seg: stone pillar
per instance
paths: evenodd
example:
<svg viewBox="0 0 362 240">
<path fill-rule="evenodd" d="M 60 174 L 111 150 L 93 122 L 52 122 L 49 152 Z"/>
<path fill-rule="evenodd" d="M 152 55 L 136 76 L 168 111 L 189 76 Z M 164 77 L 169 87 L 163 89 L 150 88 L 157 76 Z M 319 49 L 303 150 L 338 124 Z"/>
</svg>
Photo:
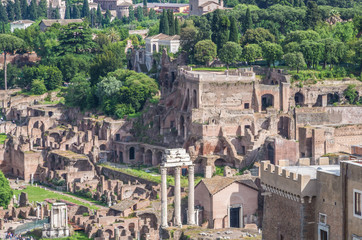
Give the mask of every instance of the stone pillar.
<svg viewBox="0 0 362 240">
<path fill-rule="evenodd" d="M 162 228 L 166 228 L 168 227 L 167 220 L 167 168 L 165 167 L 161 167 L 161 226 Z"/>
<path fill-rule="evenodd" d="M 326 107 L 327 105 L 328 100 L 327 95 L 322 95 L 322 107 Z"/>
<path fill-rule="evenodd" d="M 189 183 L 188 186 L 189 190 L 188 199 L 188 222 L 187 220 L 188 225 L 194 225 L 195 223 L 194 204 L 194 165 L 190 165 L 188 168 L 188 172 L 189 174 L 188 179 Z"/>
<path fill-rule="evenodd" d="M 175 200 L 175 217 L 174 222 L 175 226 L 181 226 L 182 222 L 181 221 L 181 189 L 180 176 L 181 166 L 180 168 L 179 166 L 174 168 L 175 186 L 174 190 Z"/>
</svg>

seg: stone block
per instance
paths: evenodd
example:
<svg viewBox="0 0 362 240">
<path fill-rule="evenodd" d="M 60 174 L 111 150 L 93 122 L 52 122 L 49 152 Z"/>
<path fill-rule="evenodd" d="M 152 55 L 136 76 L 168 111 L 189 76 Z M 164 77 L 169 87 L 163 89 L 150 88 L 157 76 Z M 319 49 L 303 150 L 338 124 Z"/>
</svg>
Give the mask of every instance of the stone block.
<svg viewBox="0 0 362 240">
<path fill-rule="evenodd" d="M 211 178 L 213 174 L 212 167 L 213 166 L 205 166 L 205 169 L 204 174 L 205 178 Z"/>
<path fill-rule="evenodd" d="M 289 160 L 279 160 L 279 166 L 285 167 L 283 166 L 289 166 Z"/>
<path fill-rule="evenodd" d="M 298 163 L 299 166 L 310 166 L 311 160 L 310 158 L 299 158 Z"/>
<path fill-rule="evenodd" d="M 317 165 L 329 165 L 329 158 L 327 157 L 320 157 L 318 162 L 320 163 Z"/>
</svg>

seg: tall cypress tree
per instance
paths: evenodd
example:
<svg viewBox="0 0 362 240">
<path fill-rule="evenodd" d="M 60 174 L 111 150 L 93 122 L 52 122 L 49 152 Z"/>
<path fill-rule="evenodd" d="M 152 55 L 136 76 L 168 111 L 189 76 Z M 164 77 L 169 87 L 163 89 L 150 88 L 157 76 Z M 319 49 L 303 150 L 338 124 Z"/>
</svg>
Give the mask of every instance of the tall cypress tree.
<svg viewBox="0 0 362 240">
<path fill-rule="evenodd" d="M 129 9 L 129 19 L 128 17 L 129 21 L 130 22 L 131 22 L 135 20 L 135 14 L 133 6 L 130 6 Z"/>
<path fill-rule="evenodd" d="M 8 21 L 7 11 L 6 11 L 5 7 L 4 7 L 2 2 L 0 2 L 0 22 L 7 23 Z"/>
<path fill-rule="evenodd" d="M 15 18 L 14 7 L 14 3 L 12 1 L 8 1 L 7 4 L 6 8 L 7 12 L 8 18 L 9 21 L 13 21 Z"/>
<path fill-rule="evenodd" d="M 93 28 L 95 26 L 96 22 L 96 13 L 94 7 L 90 12 L 90 19 L 91 27 Z"/>
<path fill-rule="evenodd" d="M 139 5 L 136 9 L 137 19 L 139 22 L 143 21 L 144 17 L 143 12 L 143 8 L 140 6 Z"/>
<path fill-rule="evenodd" d="M 32 0 L 29 7 L 28 8 L 28 15 L 30 20 L 34 20 L 35 21 L 38 17 L 37 12 L 38 14 L 38 7 L 36 1 L 37 0 Z"/>
<path fill-rule="evenodd" d="M 95 18 L 97 26 L 101 25 L 103 18 L 103 17 L 100 6 L 98 3 L 96 15 L 96 20 Z"/>
<path fill-rule="evenodd" d="M 89 18 L 90 16 L 90 12 L 89 7 L 88 0 L 84 0 L 83 3 L 82 13 L 82 17 Z"/>
<path fill-rule="evenodd" d="M 251 29 L 253 24 L 251 15 L 250 8 L 247 8 L 245 19 L 244 30 L 244 32 L 249 29 Z"/>
<path fill-rule="evenodd" d="M 169 29 L 169 35 L 175 35 L 175 26 L 174 17 L 173 10 L 169 10 L 168 13 Z"/>
<path fill-rule="evenodd" d="M 162 31 L 160 32 L 168 35 L 169 33 L 169 29 L 168 16 L 165 10 L 163 10 L 162 17 L 161 22 L 162 20 L 162 29 L 159 29 Z M 161 24 L 160 25 L 161 27 Z"/>
<path fill-rule="evenodd" d="M 230 18 L 230 30 L 229 41 L 235 42 L 238 43 L 238 31 L 236 21 L 234 17 L 232 15 Z"/>
<path fill-rule="evenodd" d="M 175 24 L 175 34 L 178 35 L 180 34 L 180 26 L 179 21 L 177 17 L 176 16 L 174 20 Z"/>
<path fill-rule="evenodd" d="M 60 19 L 61 18 L 60 15 L 59 7 L 56 7 L 54 17 L 56 19 Z"/>
<path fill-rule="evenodd" d="M 314 28 L 319 21 L 321 21 L 321 14 L 319 9 L 317 3 L 313 1 L 309 1 L 307 4 L 307 9 L 305 18 L 305 22 L 308 28 Z"/>
<path fill-rule="evenodd" d="M 70 1 L 68 0 L 66 2 L 66 4 L 65 17 L 63 18 L 67 19 L 71 19 L 71 8 Z"/>
<path fill-rule="evenodd" d="M 151 19 L 152 20 L 157 18 L 155 10 L 152 8 L 151 8 L 149 12 L 149 19 Z"/>
<path fill-rule="evenodd" d="M 38 17 L 45 17 L 43 18 L 47 17 L 47 4 L 46 0 L 41 0 L 39 1 L 38 12 Z"/>
<path fill-rule="evenodd" d="M 15 20 L 18 20 L 22 19 L 21 9 L 20 2 L 19 0 L 15 0 L 14 5 Z"/>
<path fill-rule="evenodd" d="M 28 5 L 27 0 L 21 0 L 20 5 L 21 3 L 21 11 L 22 19 L 27 19 L 28 7 Z"/>
<path fill-rule="evenodd" d="M 79 8 L 77 5 L 74 5 L 73 8 L 73 12 L 72 10 L 73 15 L 72 18 L 75 19 L 79 19 L 81 16 Z"/>
</svg>

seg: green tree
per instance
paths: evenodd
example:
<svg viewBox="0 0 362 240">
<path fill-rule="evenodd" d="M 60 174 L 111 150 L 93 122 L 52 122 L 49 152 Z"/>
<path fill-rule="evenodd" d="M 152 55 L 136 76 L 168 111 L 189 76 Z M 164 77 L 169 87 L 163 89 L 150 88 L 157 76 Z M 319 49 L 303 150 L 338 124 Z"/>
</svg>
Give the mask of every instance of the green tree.
<svg viewBox="0 0 362 240">
<path fill-rule="evenodd" d="M 271 42 L 275 42 L 275 37 L 269 30 L 262 28 L 258 28 L 254 29 L 248 29 L 245 33 L 241 39 L 241 41 L 242 45 L 251 44 L 258 44 L 260 45 L 261 43 L 266 41 Z"/>
<path fill-rule="evenodd" d="M 88 0 L 84 0 L 83 2 L 82 13 L 82 17 L 89 18 L 90 16 L 90 12 L 89 7 Z"/>
<path fill-rule="evenodd" d="M 47 16 L 47 4 L 46 0 L 41 0 L 39 1 L 38 12 L 38 17 L 46 18 Z"/>
<path fill-rule="evenodd" d="M 174 34 L 175 36 L 175 26 L 174 17 L 173 10 L 168 10 L 167 13 L 168 18 L 169 30 L 169 35 L 173 36 Z"/>
<path fill-rule="evenodd" d="M 8 63 L 7 70 L 7 82 L 8 88 L 10 88 L 17 84 L 19 77 L 22 73 L 22 69 L 17 67 L 17 66 L 10 63 Z M 3 90 L 5 88 L 4 85 L 5 85 L 4 76 L 4 69 L 3 69 L 1 70 L 0 71 L 0 86 Z"/>
<path fill-rule="evenodd" d="M 312 1 L 308 1 L 306 14 L 305 18 L 305 22 L 308 27 L 314 29 L 314 28 L 321 20 L 321 15 L 320 11 L 316 2 Z"/>
<path fill-rule="evenodd" d="M 117 55 L 117 54 L 111 51 L 105 51 L 105 52 L 96 56 L 90 70 L 91 81 L 92 85 L 96 85 L 99 81 L 101 76 L 102 77 L 103 77 L 107 75 L 107 73 L 114 71 L 117 69 L 122 67 L 122 61 Z"/>
<path fill-rule="evenodd" d="M 22 19 L 22 14 L 21 9 L 20 2 L 19 0 L 15 0 L 14 5 L 15 20 L 19 20 Z"/>
<path fill-rule="evenodd" d="M 257 61 L 255 60 L 262 57 L 262 51 L 261 47 L 257 44 L 249 44 L 245 46 L 244 46 L 243 50 L 243 54 L 242 56 L 243 60 L 247 62 L 249 65 L 252 61 L 253 62 Z"/>
<path fill-rule="evenodd" d="M 0 49 L 3 51 L 4 55 L 4 65 L 3 63 L 4 69 L 4 76 L 5 86 L 5 90 L 7 90 L 7 69 L 6 58 L 8 53 L 12 53 L 18 50 L 24 46 L 25 44 L 23 40 L 14 36 L 6 34 L 0 34 Z"/>
<path fill-rule="evenodd" d="M 97 26 L 100 26 L 103 20 L 103 17 L 100 6 L 98 3 L 96 15 L 96 20 Z"/>
<path fill-rule="evenodd" d="M 318 64 L 322 57 L 322 52 L 323 46 L 321 43 L 314 41 L 303 41 L 300 45 L 300 50 L 302 53 L 304 57 L 307 64 L 308 68 L 314 67 Z"/>
<path fill-rule="evenodd" d="M 320 35 L 315 31 L 311 30 L 302 31 L 304 30 L 296 30 L 298 31 L 293 31 L 287 34 L 284 40 L 284 44 L 290 43 L 291 42 L 295 42 L 300 43 L 303 41 L 316 41 L 320 39 Z"/>
<path fill-rule="evenodd" d="M 358 92 L 356 90 L 356 86 L 355 84 L 351 84 L 351 86 L 350 84 L 344 92 L 344 95 L 346 99 L 347 99 L 350 104 L 356 104 L 354 103 L 358 102 Z"/>
<path fill-rule="evenodd" d="M 180 35 L 180 25 L 179 21 L 177 17 L 176 16 L 174 20 L 175 24 L 175 33 L 176 35 Z"/>
<path fill-rule="evenodd" d="M 227 42 L 222 48 L 219 52 L 219 56 L 220 60 L 226 64 L 227 64 L 227 68 L 229 69 L 229 65 L 234 64 L 239 61 L 241 60 L 242 53 L 242 49 L 240 45 L 234 42 Z"/>
<path fill-rule="evenodd" d="M 56 7 L 54 17 L 56 19 L 60 19 L 61 18 L 60 13 L 59 7 Z"/>
<path fill-rule="evenodd" d="M 135 12 L 133 7 L 132 4 L 129 8 L 129 15 L 128 20 L 129 18 L 129 23 L 133 22 L 135 19 Z"/>
<path fill-rule="evenodd" d="M 46 85 L 45 87 L 44 80 L 40 79 L 35 79 L 32 81 L 31 88 L 31 93 L 37 95 L 41 95 L 47 92 Z"/>
<path fill-rule="evenodd" d="M 192 55 L 194 51 L 195 46 L 197 42 L 197 40 L 198 30 L 194 27 L 186 27 L 181 29 L 180 39 L 181 41 L 181 46 L 182 50 Z"/>
<path fill-rule="evenodd" d="M 248 31 L 247 30 L 252 28 L 253 26 L 252 18 L 251 15 L 250 8 L 247 8 L 245 17 L 244 26 L 244 32 Z"/>
<path fill-rule="evenodd" d="M 227 16 L 225 16 L 218 8 L 217 10 L 213 12 L 212 25 L 212 37 L 211 35 L 212 40 L 217 46 L 218 49 L 221 49 L 223 45 L 227 42 L 229 38 L 229 34 L 230 22 Z"/>
<path fill-rule="evenodd" d="M 28 5 L 27 0 L 20 0 L 21 2 L 21 11 L 22 19 L 27 19 L 28 7 Z"/>
<path fill-rule="evenodd" d="M 73 8 L 73 14 L 72 18 L 75 19 L 79 19 L 81 16 L 81 14 L 78 6 L 76 5 L 74 5 Z"/>
<path fill-rule="evenodd" d="M 59 69 L 62 73 L 64 81 L 66 82 L 70 82 L 74 76 L 79 75 L 87 76 L 89 69 L 89 60 L 83 56 L 79 55 L 67 54 L 66 56 L 60 57 L 57 64 Z"/>
<path fill-rule="evenodd" d="M 150 20 L 154 20 L 157 19 L 156 13 L 154 9 L 152 7 L 149 12 L 149 18 Z"/>
<path fill-rule="evenodd" d="M 167 10 L 163 10 L 162 15 L 160 19 L 160 31 L 158 32 L 166 34 L 168 35 L 169 33 L 169 28 L 168 17 L 166 11 Z"/>
<path fill-rule="evenodd" d="M 8 1 L 7 4 L 6 8 L 8 17 L 8 20 L 12 22 L 15 18 L 14 5 L 15 4 L 11 1 Z"/>
<path fill-rule="evenodd" d="M 85 23 L 71 23 L 61 28 L 61 32 L 58 38 L 59 39 L 58 54 L 63 55 L 70 53 L 82 54 L 86 52 L 90 52 L 95 46 L 95 44 L 92 39 L 92 33 L 90 27 Z"/>
<path fill-rule="evenodd" d="M 80 107 L 81 110 L 86 109 L 88 105 L 88 101 L 87 101 L 91 94 L 91 92 L 90 81 L 85 78 L 84 76 L 80 75 L 76 75 L 71 81 L 65 95 L 65 104 L 69 106 L 76 107 Z"/>
<path fill-rule="evenodd" d="M 199 41 L 195 46 L 195 59 L 200 62 L 205 64 L 208 66 L 211 61 L 215 58 L 217 54 L 216 52 L 217 48 L 215 44 L 210 40 L 201 40 L 203 41 Z"/>
<path fill-rule="evenodd" d="M 8 21 L 8 17 L 7 12 L 2 2 L 0 2 L 0 22 L 7 23 Z"/>
<path fill-rule="evenodd" d="M 66 0 L 66 4 L 65 17 L 63 18 L 67 19 L 71 19 L 71 7 L 70 0 Z"/>
<path fill-rule="evenodd" d="M 31 0 L 30 6 L 28 8 L 28 13 L 29 19 L 33 20 L 35 21 L 38 17 L 37 12 L 38 14 L 38 8 L 36 0 Z"/>
<path fill-rule="evenodd" d="M 237 43 L 239 42 L 238 31 L 237 25 L 236 21 L 234 17 L 230 17 L 230 30 L 229 41 Z"/>
<path fill-rule="evenodd" d="M 263 58 L 265 58 L 267 62 L 269 67 L 270 67 L 272 63 L 275 68 L 275 61 L 279 60 L 281 59 L 283 55 L 283 51 L 281 46 L 279 44 L 268 42 L 263 42 L 261 45 L 263 54 Z"/>
<path fill-rule="evenodd" d="M 305 61 L 302 53 L 298 52 L 293 52 L 295 53 L 289 53 L 284 56 L 285 61 L 287 65 L 291 67 L 293 69 L 297 69 L 297 72 L 299 72 L 299 69 L 304 67 L 305 65 Z"/>
<path fill-rule="evenodd" d="M 143 8 L 140 6 L 139 5 L 136 9 L 136 12 L 137 20 L 140 22 L 144 20 Z"/>
<path fill-rule="evenodd" d="M 9 182 L 2 172 L 0 170 L 0 206 L 4 208 L 7 208 L 13 195 L 13 192 L 10 186 Z"/>
</svg>

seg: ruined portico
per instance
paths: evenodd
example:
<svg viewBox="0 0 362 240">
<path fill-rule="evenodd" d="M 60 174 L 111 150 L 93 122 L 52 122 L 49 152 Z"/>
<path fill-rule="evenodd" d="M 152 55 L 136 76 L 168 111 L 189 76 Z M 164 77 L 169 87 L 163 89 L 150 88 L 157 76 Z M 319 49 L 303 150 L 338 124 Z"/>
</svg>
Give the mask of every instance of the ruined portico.
<svg viewBox="0 0 362 240">
<path fill-rule="evenodd" d="M 174 225 L 179 227 L 182 225 L 181 216 L 181 179 L 180 181 L 181 167 L 184 166 L 188 166 L 188 178 L 189 182 L 188 203 L 188 210 L 187 225 L 195 225 L 194 202 L 194 165 L 193 165 L 189 155 L 187 154 L 185 149 L 180 148 L 178 149 L 166 149 L 162 159 L 161 170 L 161 228 L 168 228 L 167 215 L 167 172 L 168 168 L 173 168 L 174 171 L 175 183 L 174 195 L 175 199 L 174 203 L 175 209 Z"/>
</svg>

